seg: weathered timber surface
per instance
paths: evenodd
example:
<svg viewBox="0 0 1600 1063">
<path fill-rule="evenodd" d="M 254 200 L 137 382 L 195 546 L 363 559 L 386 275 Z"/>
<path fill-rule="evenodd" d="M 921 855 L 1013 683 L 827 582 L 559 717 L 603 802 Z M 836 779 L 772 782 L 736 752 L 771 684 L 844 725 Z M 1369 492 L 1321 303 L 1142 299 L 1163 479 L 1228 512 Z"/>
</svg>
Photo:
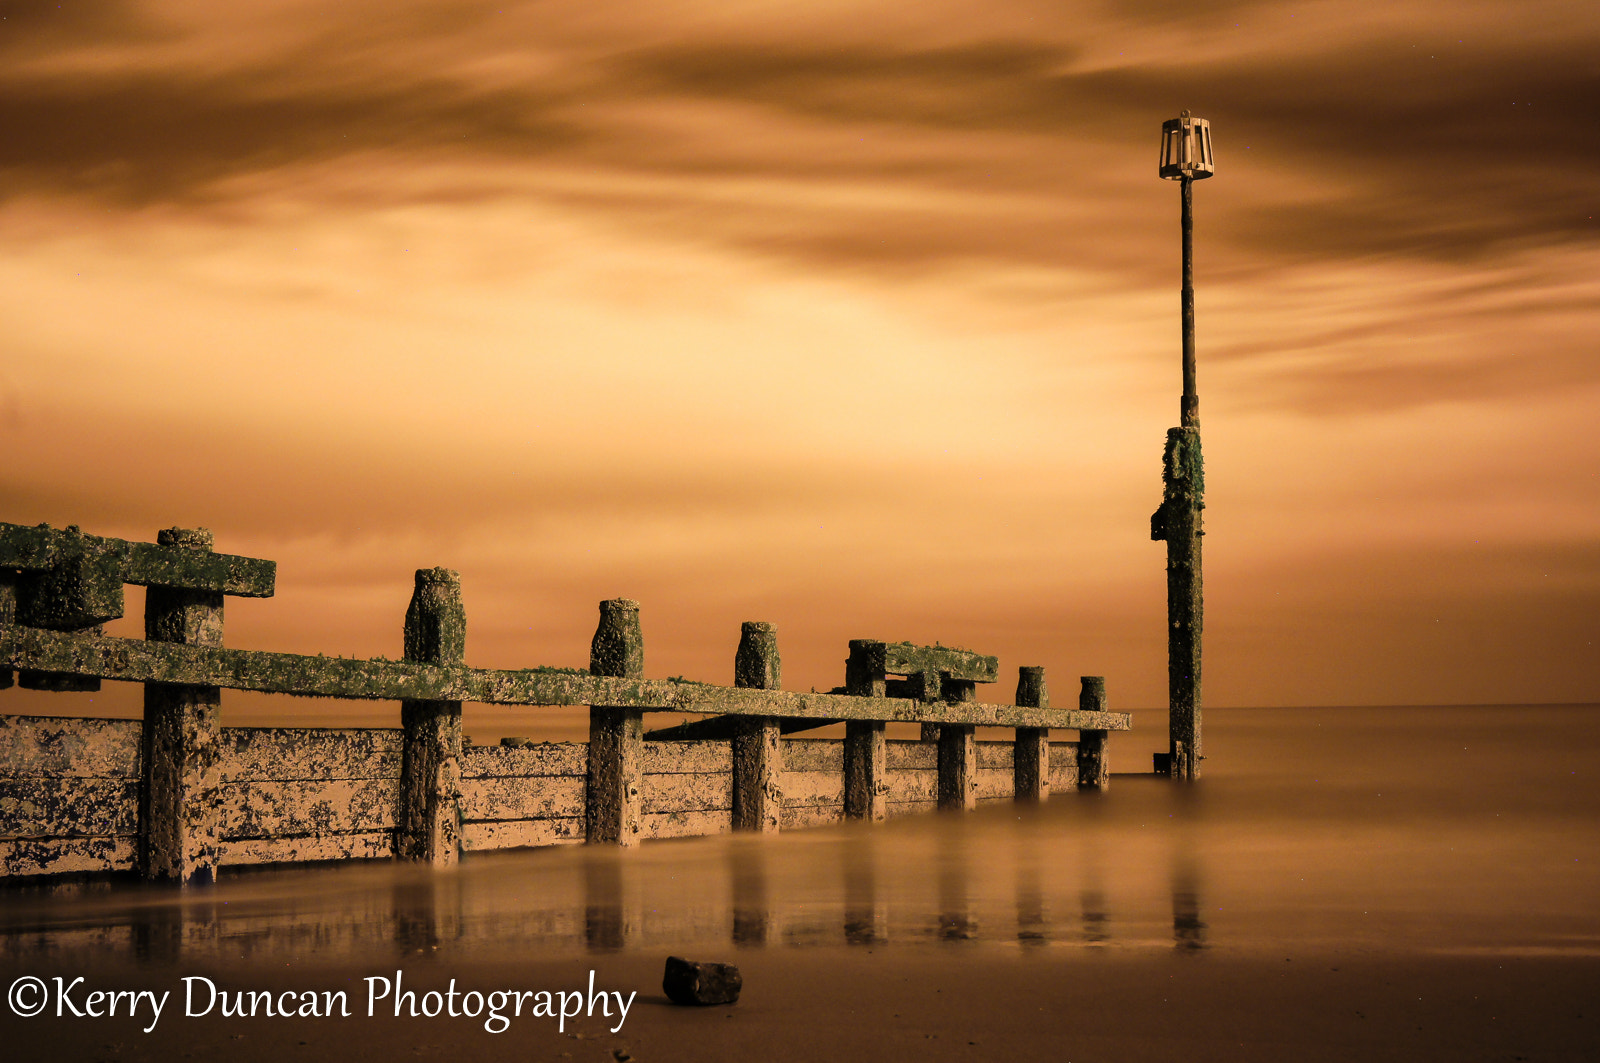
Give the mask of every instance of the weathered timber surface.
<svg viewBox="0 0 1600 1063">
<path fill-rule="evenodd" d="M 395 844 L 393 831 L 384 830 L 353 833 L 314 835 L 301 837 L 259 838 L 224 840 L 218 846 L 223 865 L 252 865 L 276 863 L 301 863 L 357 859 L 391 859 L 394 855 Z"/>
<path fill-rule="evenodd" d="M 869 640 L 851 640 L 852 651 L 865 653 L 865 666 L 875 673 L 907 676 L 922 673 L 935 673 L 951 679 L 993 683 L 998 677 L 998 658 L 955 648 L 919 646 L 907 642 L 886 643 Z"/>
<path fill-rule="evenodd" d="M 1014 761 L 1014 743 L 1007 741 L 980 741 L 974 743 L 976 755 L 976 768 L 981 769 L 1012 769 Z"/>
<path fill-rule="evenodd" d="M 1010 769 L 986 769 L 980 768 L 973 773 L 973 789 L 975 801 L 981 801 L 1009 799 L 1014 796 L 1014 780 Z"/>
<path fill-rule="evenodd" d="M 293 835 L 318 835 L 394 829 L 396 825 L 399 779 L 350 779 L 316 780 L 305 779 L 290 781 L 256 781 L 222 785 L 219 829 L 223 840 L 246 838 L 274 838 Z"/>
<path fill-rule="evenodd" d="M 222 727 L 220 769 L 225 782 L 355 779 L 398 779 L 401 771 L 402 737 L 401 729 L 355 728 L 253 728 Z"/>
<path fill-rule="evenodd" d="M 937 743 L 908 740 L 887 740 L 886 745 L 886 766 L 890 771 L 917 770 L 933 771 L 937 769 Z"/>
<path fill-rule="evenodd" d="M 727 773 L 732 771 L 732 753 L 728 743 L 711 741 L 681 742 L 655 742 L 645 741 L 642 761 L 644 774 L 684 774 Z"/>
<path fill-rule="evenodd" d="M 695 810 L 693 811 L 644 813 L 641 819 L 640 837 L 646 839 L 657 839 L 706 836 L 732 832 L 731 812 L 726 810 Z"/>
<path fill-rule="evenodd" d="M 827 772 L 842 774 L 844 767 L 843 741 L 836 739 L 781 740 L 784 772 Z"/>
<path fill-rule="evenodd" d="M 844 781 L 842 772 L 800 771 L 784 771 L 781 777 L 783 792 L 783 807 L 795 807 L 820 804 L 842 804 L 844 797 Z"/>
<path fill-rule="evenodd" d="M 938 786 L 939 806 L 943 809 L 971 810 L 976 804 L 976 749 L 972 726 L 949 725 L 939 728 L 938 749 Z"/>
<path fill-rule="evenodd" d="M 0 874 L 11 877 L 133 870 L 135 860 L 135 839 L 131 836 L 112 837 L 81 837 L 44 840 L 32 839 L 0 839 Z"/>
<path fill-rule="evenodd" d="M 441 867 L 453 866 L 460 857 L 462 729 L 460 699 L 404 699 L 401 704 L 402 732 L 402 767 L 398 795 L 397 856 Z M 466 626 L 458 572 L 439 567 L 416 570 L 413 593 L 403 624 L 404 657 L 408 661 L 442 667 L 463 666 Z"/>
<path fill-rule="evenodd" d="M 560 818 L 502 821 L 470 821 L 463 824 L 463 848 L 467 851 L 488 851 L 500 849 L 583 843 L 585 834 L 583 819 L 579 816 Z"/>
<path fill-rule="evenodd" d="M 845 819 L 843 801 L 831 804 L 816 804 L 792 805 L 786 802 L 780 812 L 780 822 L 782 830 L 791 830 L 842 822 Z"/>
<path fill-rule="evenodd" d="M 671 741 L 694 740 L 732 740 L 738 736 L 743 717 L 723 715 L 683 723 L 646 732 L 646 740 Z M 778 725 L 780 734 L 785 735 L 818 728 L 841 722 L 836 719 L 781 719 Z"/>
<path fill-rule="evenodd" d="M 187 683 L 300 695 L 394 700 L 415 699 L 543 706 L 600 705 L 669 711 L 802 717 L 823 720 L 960 723 L 984 726 L 1039 726 L 1073 729 L 1128 730 L 1132 719 L 1125 713 L 1033 708 L 972 702 L 928 703 L 906 699 L 724 687 L 671 680 L 651 680 L 532 670 L 508 671 L 377 660 L 334 658 L 163 643 L 49 631 L 12 624 L 0 629 L 0 667 L 76 673 L 121 681 Z"/>
<path fill-rule="evenodd" d="M 936 811 L 938 806 L 936 798 L 902 800 L 890 801 L 887 805 L 887 816 L 891 818 L 901 816 L 918 815 Z"/>
<path fill-rule="evenodd" d="M 63 836 L 133 835 L 137 830 L 138 784 L 136 779 L 68 777 L 0 778 L 0 837 L 42 839 Z"/>
<path fill-rule="evenodd" d="M 0 716 L 0 776 L 66 776 L 135 778 L 139 773 L 140 739 L 142 728 L 141 721 L 17 716 Z"/>
<path fill-rule="evenodd" d="M 1151 519 L 1151 538 L 1167 542 L 1170 769 L 1175 778 L 1198 779 L 1201 759 L 1203 590 L 1202 559 L 1204 476 L 1200 431 L 1197 425 L 1168 429 L 1163 466 L 1164 500 Z"/>
<path fill-rule="evenodd" d="M 89 552 L 105 559 L 110 574 L 129 584 L 215 592 L 244 597 L 272 597 L 274 590 L 276 564 L 272 561 L 198 551 L 181 547 L 112 539 L 45 527 L 29 527 L 0 523 L 0 567 L 37 571 L 47 570 L 64 560 Z"/>
<path fill-rule="evenodd" d="M 1076 790 L 1078 785 L 1077 743 L 1067 743 L 1051 742 L 1049 764 L 1050 762 L 1049 785 L 1051 791 L 1067 793 Z"/>
<path fill-rule="evenodd" d="M 643 784 L 642 809 L 645 814 L 696 811 L 732 811 L 732 774 L 727 772 L 718 773 L 645 775 Z"/>
<path fill-rule="evenodd" d="M 584 813 L 585 781 L 580 773 L 575 777 L 531 777 L 473 778 L 463 779 L 461 789 L 461 813 L 463 820 L 509 820 L 581 817 Z"/>
<path fill-rule="evenodd" d="M 572 742 L 568 743 L 545 743 L 516 747 L 494 746 L 471 746 L 463 752 L 463 778 L 503 777 L 568 776 L 585 777 L 587 761 L 587 743 Z"/>
</svg>

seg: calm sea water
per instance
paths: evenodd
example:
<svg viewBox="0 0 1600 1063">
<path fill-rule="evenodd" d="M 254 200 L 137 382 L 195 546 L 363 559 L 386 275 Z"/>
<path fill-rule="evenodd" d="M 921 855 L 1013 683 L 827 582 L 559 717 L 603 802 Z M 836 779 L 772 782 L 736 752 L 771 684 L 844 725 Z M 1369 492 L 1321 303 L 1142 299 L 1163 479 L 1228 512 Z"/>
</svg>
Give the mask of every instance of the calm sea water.
<svg viewBox="0 0 1600 1063">
<path fill-rule="evenodd" d="M 690 949 L 713 944 L 769 949 L 830 945 L 947 948 L 961 942 L 1013 949 L 1227 950 L 1331 949 L 1372 953 L 1600 954 L 1600 705 L 1511 707 L 1209 710 L 1206 777 L 1188 788 L 1148 776 L 1116 775 L 1106 794 L 1060 794 L 1040 808 L 988 804 L 975 812 L 792 832 L 773 838 L 733 836 L 654 843 L 629 852 L 579 846 L 478 856 L 447 874 L 387 863 L 228 875 L 214 888 L 180 893 L 120 883 L 8 892 L 0 919 L 0 963 L 13 970 L 47 957 L 206 958 L 246 964 L 393 957 L 423 952 L 451 957 Z M 1159 742 L 1164 720 L 1145 713 L 1135 734 L 1114 736 L 1128 751 L 1113 766 L 1132 769 Z"/>
</svg>

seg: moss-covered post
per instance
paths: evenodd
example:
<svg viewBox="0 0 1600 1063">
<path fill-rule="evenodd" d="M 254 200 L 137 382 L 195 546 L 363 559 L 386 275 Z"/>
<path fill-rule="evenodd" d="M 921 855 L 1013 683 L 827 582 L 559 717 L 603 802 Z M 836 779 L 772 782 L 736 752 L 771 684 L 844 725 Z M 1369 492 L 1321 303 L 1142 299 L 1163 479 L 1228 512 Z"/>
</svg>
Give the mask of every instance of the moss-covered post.
<svg viewBox="0 0 1600 1063">
<path fill-rule="evenodd" d="M 781 782 L 782 769 L 779 721 L 777 717 L 736 717 L 732 747 L 733 783 L 732 797 L 734 830 L 775 834 L 780 828 L 782 799 Z M 748 621 L 743 623 L 735 661 L 735 687 L 776 690 L 781 688 L 781 664 L 774 624 Z"/>
<path fill-rule="evenodd" d="M 212 686 L 147 683 L 144 689 L 141 772 L 136 865 L 143 879 L 188 885 L 214 882 L 218 865 L 220 806 L 220 688 Z M 146 640 L 219 648 L 223 642 L 223 594 L 218 591 L 197 591 L 150 585 L 146 592 L 145 633 Z M 159 531 L 157 544 L 205 552 L 213 550 L 213 537 L 209 530 L 172 528 Z"/>
<path fill-rule="evenodd" d="M 881 821 L 887 818 L 887 777 L 885 725 L 881 720 L 847 720 L 844 750 L 844 813 L 846 818 Z M 846 691 L 852 696 L 885 697 L 886 678 L 881 659 L 882 644 L 866 640 L 851 640 L 846 670 Z"/>
<path fill-rule="evenodd" d="M 459 861 L 461 840 L 460 797 L 462 744 L 461 701 L 404 700 L 402 704 L 403 746 L 399 825 L 396 848 L 400 857 L 443 868 Z M 458 573 L 447 568 L 417 569 L 414 591 L 404 622 L 404 657 L 408 661 L 455 667 L 464 664 L 465 620 Z"/>
<path fill-rule="evenodd" d="M 1049 729 L 1041 727 L 1018 727 L 1015 732 L 1014 755 L 1014 800 L 1021 802 L 1036 802 L 1046 800 L 1049 794 Z M 1017 706 L 1048 708 L 1048 695 L 1043 666 L 1022 666 L 1020 670 L 1015 702 Z"/>
<path fill-rule="evenodd" d="M 640 843 L 642 827 L 643 751 L 642 709 L 591 705 L 586 798 L 586 841 L 631 847 Z M 628 678 L 643 678 L 643 643 L 638 601 L 614 599 L 600 602 L 600 620 L 591 646 L 591 675 Z"/>
<path fill-rule="evenodd" d="M 1164 454 L 1164 499 L 1152 519 L 1151 539 L 1167 542 L 1169 698 L 1169 771 L 1174 778 L 1196 779 L 1200 776 L 1201 746 L 1201 649 L 1203 618 L 1203 594 L 1201 542 L 1203 535 L 1204 486 L 1200 428 L 1185 421 L 1185 427 L 1169 429 Z"/>
<path fill-rule="evenodd" d="M 1105 790 L 1110 782 L 1107 754 L 1108 730 L 1080 730 L 1077 758 L 1079 789 Z M 1082 680 L 1079 709 L 1088 712 L 1106 712 L 1105 677 L 1085 676 Z"/>
</svg>

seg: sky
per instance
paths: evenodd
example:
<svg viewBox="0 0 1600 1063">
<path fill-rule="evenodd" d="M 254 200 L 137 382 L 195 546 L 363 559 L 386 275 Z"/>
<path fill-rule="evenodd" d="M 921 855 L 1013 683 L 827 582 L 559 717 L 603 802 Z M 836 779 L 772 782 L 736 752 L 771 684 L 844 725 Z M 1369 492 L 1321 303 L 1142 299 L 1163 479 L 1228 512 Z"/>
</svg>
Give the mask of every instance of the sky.
<svg viewBox="0 0 1600 1063">
<path fill-rule="evenodd" d="M 1147 534 L 1180 388 L 1178 186 L 1156 177 L 1161 122 L 1187 108 L 1212 123 L 1217 175 L 1194 186 L 1199 392 L 1207 468 L 1205 702 L 1214 706 L 1600 702 L 1600 444 L 1599 9 L 1587 2 L 1035 3 L 1030 0 L 537 2 L 0 0 L 0 519 L 148 541 L 164 526 L 210 527 L 220 551 L 278 561 L 276 598 L 228 602 L 230 646 L 394 658 L 415 569 L 443 565 L 462 573 L 470 665 L 584 666 L 602 598 L 641 601 L 648 674 L 729 683 L 740 620 L 776 623 L 788 689 L 839 685 L 849 638 L 942 642 L 1000 656 L 1003 680 L 979 699 L 1010 702 L 1018 665 L 1045 665 L 1056 704 L 1072 703 L 1078 675 L 1104 675 L 1114 710 L 1165 704 L 1165 547 Z M 111 632 L 138 635 L 138 594 Z"/>
</svg>

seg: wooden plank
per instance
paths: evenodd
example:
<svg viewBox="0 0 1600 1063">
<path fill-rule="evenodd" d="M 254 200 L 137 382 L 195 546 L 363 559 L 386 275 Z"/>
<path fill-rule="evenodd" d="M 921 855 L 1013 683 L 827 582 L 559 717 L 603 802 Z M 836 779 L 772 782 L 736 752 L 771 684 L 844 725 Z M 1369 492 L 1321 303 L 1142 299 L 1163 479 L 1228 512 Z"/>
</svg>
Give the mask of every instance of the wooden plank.
<svg viewBox="0 0 1600 1063">
<path fill-rule="evenodd" d="M 0 776 L 138 777 L 142 723 L 137 720 L 85 719 L 56 717 L 0 716 Z"/>
<path fill-rule="evenodd" d="M 565 742 L 513 747 L 499 746 L 471 746 L 463 751 L 462 772 L 464 778 L 556 776 L 584 778 L 587 770 L 587 744 L 582 742 Z"/>
<path fill-rule="evenodd" d="M 1014 741 L 985 741 L 975 743 L 978 769 L 1001 769 L 1012 770 L 1014 763 Z"/>
<path fill-rule="evenodd" d="M 584 840 L 584 824 L 580 817 L 474 822 L 463 823 L 462 842 L 464 851 L 486 851 L 502 849 L 547 846 L 559 844 L 581 844 Z"/>
<path fill-rule="evenodd" d="M 298 837 L 224 839 L 219 845 L 220 862 L 223 866 L 277 863 L 299 863 L 359 859 L 392 859 L 394 855 L 394 836 L 392 830 L 310 835 Z"/>
<path fill-rule="evenodd" d="M 844 797 L 844 778 L 842 772 L 812 772 L 784 771 L 781 776 L 784 807 L 818 804 L 842 804 Z"/>
<path fill-rule="evenodd" d="M 706 836 L 732 832 L 731 811 L 685 811 L 665 813 L 647 813 L 643 816 L 640 835 L 646 839 L 658 839 Z"/>
<path fill-rule="evenodd" d="M 923 799 L 894 801 L 889 802 L 887 810 L 888 816 L 895 817 L 925 814 L 937 811 L 938 807 L 936 797 Z"/>
<path fill-rule="evenodd" d="M 221 729 L 222 777 L 227 782 L 356 779 L 399 779 L 402 754 L 402 731 L 397 728 L 260 728 L 226 727 Z"/>
<path fill-rule="evenodd" d="M 1050 747 L 1050 789 L 1053 794 L 1063 794 L 1076 791 L 1078 782 L 1078 770 L 1076 758 L 1077 743 L 1063 743 L 1051 742 Z"/>
<path fill-rule="evenodd" d="M 0 874 L 5 877 L 133 870 L 134 864 L 135 840 L 132 836 L 42 839 L 0 839 Z"/>
<path fill-rule="evenodd" d="M 464 779 L 461 783 L 460 811 L 463 820 L 509 820 L 555 818 L 583 818 L 586 782 L 583 777 L 535 777 L 525 777 Z"/>
<path fill-rule="evenodd" d="M 843 775 L 843 740 L 807 739 L 783 739 L 781 743 L 784 770 L 800 772 L 824 771 Z"/>
<path fill-rule="evenodd" d="M 138 810 L 138 783 L 136 779 L 67 777 L 0 778 L 0 837 L 21 837 L 91 836 L 132 834 L 137 830 Z"/>
<path fill-rule="evenodd" d="M 306 695 L 373 699 L 454 701 L 545 706 L 591 705 L 687 712 L 892 722 L 925 722 L 982 726 L 1037 726 L 1078 729 L 1128 730 L 1132 719 L 1127 713 L 1032 708 L 971 702 L 927 703 L 905 699 L 724 687 L 682 681 L 584 675 L 563 671 L 503 671 L 407 662 L 316 657 L 57 632 L 9 624 L 0 627 L 0 668 L 28 669 L 126 681 L 204 685 Z"/>
<path fill-rule="evenodd" d="M 269 838 L 290 835 L 329 834 L 393 829 L 397 822 L 399 782 L 395 780 L 263 781 L 224 784 L 221 789 L 220 832 L 224 839 Z"/>
<path fill-rule="evenodd" d="M 646 742 L 644 746 L 643 769 L 646 776 L 653 774 L 691 774 L 732 772 L 731 744 L 727 741 L 701 740 L 691 741 Z"/>
<path fill-rule="evenodd" d="M 952 679 L 994 683 L 998 677 L 998 658 L 955 648 L 936 646 L 917 646 L 907 642 L 884 644 L 884 672 L 895 675 L 910 675 L 923 672 L 935 672 Z"/>
<path fill-rule="evenodd" d="M 914 740 L 889 740 L 886 744 L 886 763 L 891 772 L 899 770 L 935 770 L 937 766 L 937 743 Z"/>
<path fill-rule="evenodd" d="M 784 805 L 780 816 L 781 830 L 787 830 L 823 826 L 844 822 L 844 810 L 842 801 L 835 804 Z"/>
<path fill-rule="evenodd" d="M 738 729 L 739 716 L 714 716 L 647 732 L 645 738 L 649 741 L 721 740 L 732 740 Z M 785 719 L 780 722 L 780 733 L 787 734 L 824 727 L 842 721 L 831 719 Z"/>
<path fill-rule="evenodd" d="M 1007 768 L 980 768 L 974 773 L 975 797 L 977 801 L 994 800 L 1004 798 L 1009 799 L 1014 797 L 1015 789 L 1014 779 L 1011 769 Z"/>
<path fill-rule="evenodd" d="M 645 775 L 643 787 L 643 810 L 646 814 L 697 811 L 728 811 L 731 815 L 732 801 L 732 771 L 688 774 L 667 774 Z"/>
<path fill-rule="evenodd" d="M 88 535 L 46 526 L 31 527 L 0 523 L 0 566 L 33 571 L 47 569 L 67 557 L 89 551 L 108 556 L 125 583 L 214 592 L 247 597 L 272 597 L 274 590 L 276 565 L 274 561 Z"/>
<path fill-rule="evenodd" d="M 938 794 L 938 773 L 936 768 L 905 770 L 890 772 L 887 779 L 888 790 L 886 798 L 889 802 L 924 801 L 936 801 Z"/>
</svg>

